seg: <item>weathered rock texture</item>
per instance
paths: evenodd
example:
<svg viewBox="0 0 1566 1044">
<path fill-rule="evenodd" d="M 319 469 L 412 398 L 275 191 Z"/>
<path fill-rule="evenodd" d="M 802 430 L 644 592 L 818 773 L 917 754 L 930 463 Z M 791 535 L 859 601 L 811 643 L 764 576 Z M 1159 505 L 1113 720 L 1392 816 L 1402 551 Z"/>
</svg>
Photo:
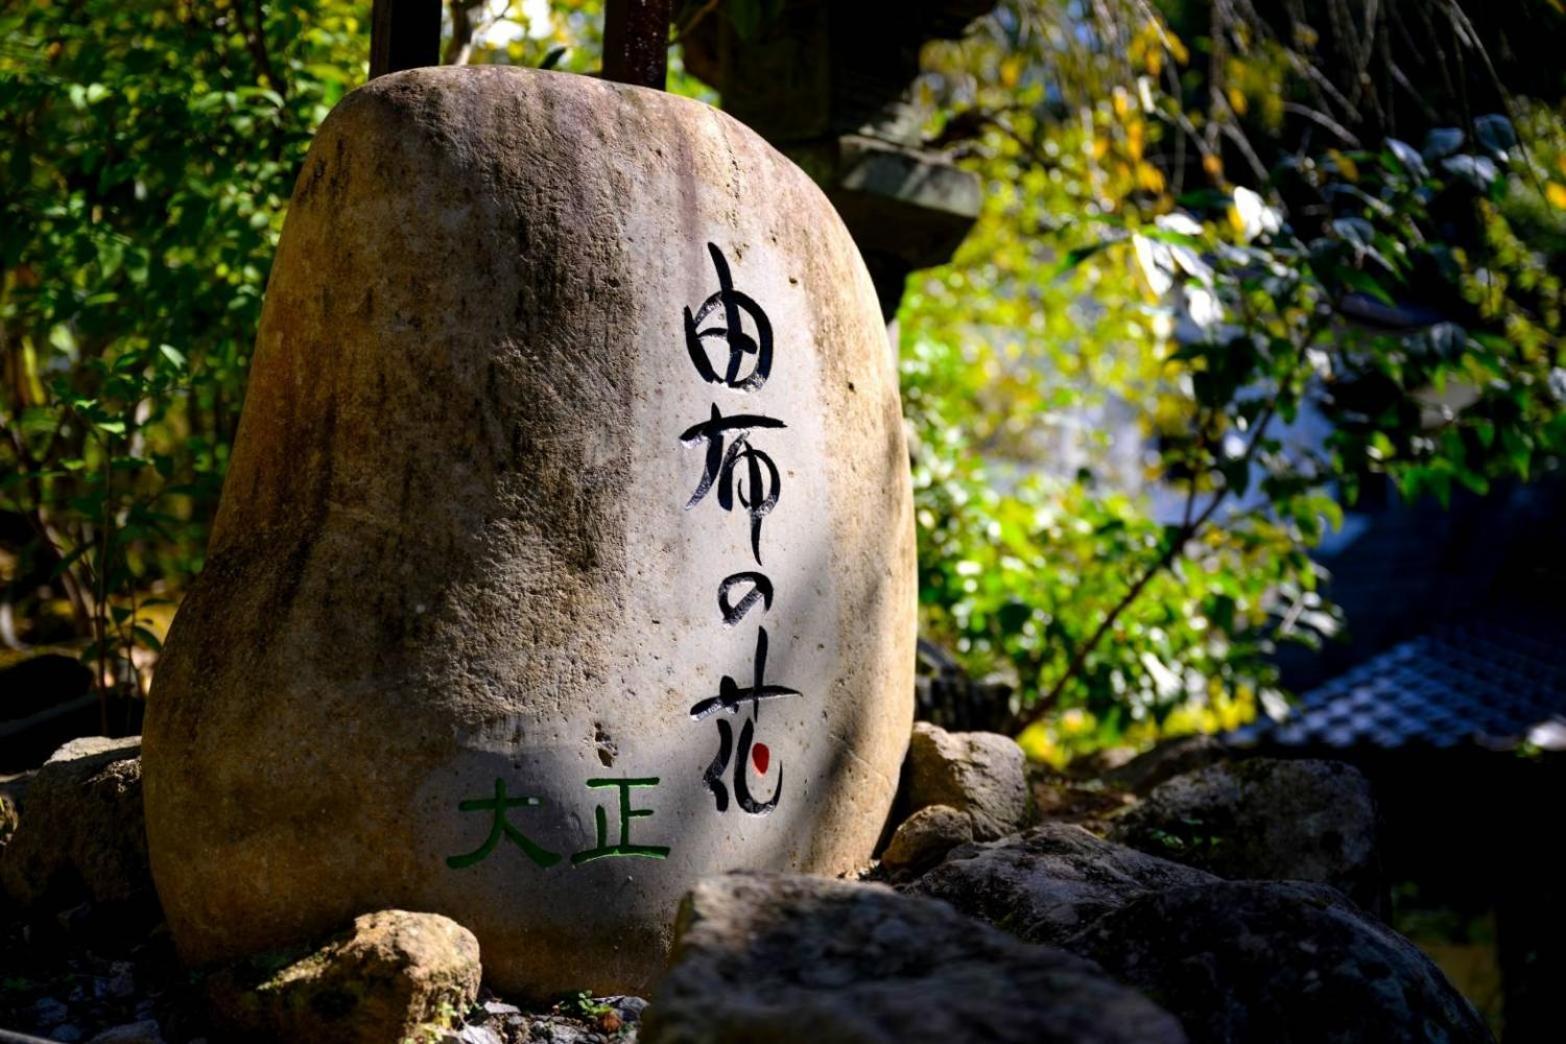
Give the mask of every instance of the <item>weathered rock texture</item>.
<svg viewBox="0 0 1566 1044">
<path fill-rule="evenodd" d="M 894 873 L 917 872 L 938 863 L 952 848 L 973 841 L 973 825 L 969 816 L 946 805 L 932 805 L 919 810 L 899 825 L 881 858 L 883 867 Z"/>
<path fill-rule="evenodd" d="M 1160 784 L 1175 776 L 1199 770 L 1226 759 L 1233 753 L 1217 738 L 1203 733 L 1165 740 L 1152 748 L 1117 765 L 1107 766 L 1103 772 L 1094 774 L 1109 786 L 1144 796 Z"/>
<path fill-rule="evenodd" d="M 1217 882 L 1212 875 L 1097 838 L 1080 826 L 1046 823 L 1019 837 L 958 848 L 941 864 L 911 885 L 909 891 L 946 901 L 962 912 L 985 921 L 1028 941 L 1058 944 L 1108 912 L 1155 890 Z"/>
<path fill-rule="evenodd" d="M 1361 913 L 1328 886 L 1288 882 L 1220 882 L 1151 893 L 1104 914 L 1064 945 L 1096 960 L 1120 980 L 1137 988 L 1178 1016 L 1193 1041 L 1288 1042 L 1426 1041 L 1453 1044 L 1491 1041 L 1489 1031 L 1468 1002 L 1448 982 L 1437 967 L 1409 941 Z"/>
<path fill-rule="evenodd" d="M 1376 809 L 1369 781 L 1354 767 L 1334 761 L 1256 759 L 1220 764 L 1172 778 L 1153 789 L 1143 803 L 1116 819 L 1112 835 L 1117 841 L 1232 879 L 1302 880 L 1333 885 L 1367 910 L 1380 912 L 1385 905 L 1376 834 Z"/>
<path fill-rule="evenodd" d="M 300 175 L 273 270 L 241 423 L 205 569 L 175 621 L 150 699 L 145 757 L 152 868 L 180 952 L 199 963 L 315 937 L 365 910 L 399 907 L 443 912 L 474 930 L 497 988 L 534 994 L 570 989 L 636 992 L 661 963 L 680 896 L 702 875 L 739 866 L 841 873 L 867 861 L 892 799 L 911 721 L 915 586 L 910 488 L 894 370 L 871 282 L 843 226 L 811 180 L 739 123 L 695 101 L 582 77 L 511 68 L 435 68 L 384 76 L 349 95 L 322 125 Z M 748 392 L 705 380 L 687 351 L 685 319 L 721 287 L 711 245 L 723 253 L 735 288 L 767 313 L 774 341 L 769 380 Z M 783 421 L 746 436 L 778 469 L 744 456 L 692 506 L 714 441 L 680 437 L 717 411 Z M 764 683 L 799 691 L 693 721 L 697 701 L 754 685 L 761 627 L 769 633 Z M 775 595 L 726 628 L 717 600 L 721 581 L 744 570 L 765 571 Z M 719 722 L 733 725 L 722 814 L 703 776 L 720 753 Z M 763 803 L 782 787 L 771 815 L 741 810 L 737 778 Z M 719 372 L 730 360 L 721 336 L 700 342 Z M 735 305 L 751 349 L 761 337 L 754 313 Z M 581 861 L 621 842 L 658 850 Z M 737 341 L 741 376 L 754 373 L 760 358 Z M 720 306 L 697 325 L 723 329 Z M 757 726 L 747 760 L 742 722 Z"/>
<path fill-rule="evenodd" d="M 640 1039 L 646 1044 L 945 1044 L 953 1041 L 1022 1042 L 1162 1042 L 1184 1040 L 1176 1021 L 1143 997 L 1108 980 L 1094 964 L 1054 949 L 1024 944 L 965 918 L 941 903 L 896 894 L 883 886 L 796 876 L 736 874 L 701 882 L 682 907 L 673 965 L 652 999 Z"/>
<path fill-rule="evenodd" d="M 911 813 L 933 805 L 946 805 L 970 816 L 975 839 L 994 840 L 1021 829 L 1027 823 L 1030 807 L 1024 753 L 1012 738 L 985 732 L 952 733 L 925 721 L 915 724 L 904 771 L 906 778 L 906 803 Z"/>
<path fill-rule="evenodd" d="M 88 736 L 63 745 L 30 779 L 13 837 L 0 850 L 0 884 L 11 899 L 24 906 L 66 906 L 86 901 L 111 905 L 144 904 L 152 911 L 157 907 L 149 871 L 143 802 L 139 738 L 115 739 Z"/>
<path fill-rule="evenodd" d="M 438 1030 L 466 1012 L 477 998 L 481 975 L 479 944 L 472 934 L 451 920 L 437 915 L 390 910 L 357 917 L 350 930 L 307 953 L 291 955 L 281 962 L 260 957 L 220 970 L 208 979 L 207 990 L 215 1023 L 222 1028 L 225 1038 L 295 1044 L 335 1041 L 350 1044 L 393 1044 L 409 1039 L 434 1039 L 438 1034 L 420 1029 Z"/>
</svg>

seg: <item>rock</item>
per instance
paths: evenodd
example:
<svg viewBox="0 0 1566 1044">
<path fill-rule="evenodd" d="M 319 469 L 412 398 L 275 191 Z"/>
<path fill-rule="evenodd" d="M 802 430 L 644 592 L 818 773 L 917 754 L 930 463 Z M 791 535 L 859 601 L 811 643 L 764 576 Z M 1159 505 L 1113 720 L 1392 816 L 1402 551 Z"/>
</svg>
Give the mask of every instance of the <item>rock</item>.
<svg viewBox="0 0 1566 1044">
<path fill-rule="evenodd" d="M 897 894 L 885 886 L 811 877 L 741 873 L 703 880 L 683 903 L 671 969 L 655 992 L 641 1027 L 643 1044 L 779 1044 L 804 1040 L 817 1044 L 913 1044 L 967 1040 L 1006 1042 L 1176 1041 L 1184 1039 L 1173 1020 L 1146 999 L 1110 981 L 1093 964 L 1054 949 L 1024 944 L 958 914 L 944 904 Z"/>
<path fill-rule="evenodd" d="M 0 789 L 0 846 L 8 843 L 20 822 L 17 802 L 10 792 Z"/>
<path fill-rule="evenodd" d="M 1166 740 L 1119 765 L 1108 765 L 1098 777 L 1108 786 L 1142 795 L 1175 776 L 1205 768 L 1228 758 L 1232 751 L 1212 735 L 1196 734 Z"/>
<path fill-rule="evenodd" d="M 604 1038 L 597 1033 L 571 1021 L 551 1017 L 535 1019 L 528 1023 L 528 1040 L 550 1044 L 601 1044 Z"/>
<path fill-rule="evenodd" d="M 913 812 L 934 805 L 946 805 L 966 814 L 971 818 L 976 840 L 993 840 L 1020 830 L 1027 824 L 1030 808 L 1024 753 L 1011 738 L 987 732 L 950 733 L 926 721 L 915 724 L 905 769 L 908 807 Z"/>
<path fill-rule="evenodd" d="M 898 827 L 881 859 L 883 867 L 894 873 L 922 871 L 940 861 L 951 849 L 973 840 L 973 821 L 968 815 L 946 805 L 933 805 L 918 810 Z"/>
<path fill-rule="evenodd" d="M 416 69 L 374 79 L 345 98 L 319 129 L 296 187 L 272 271 L 236 442 L 203 573 L 183 601 L 158 668 L 146 720 L 147 813 L 154 873 L 180 954 L 198 964 L 310 940 L 365 909 L 407 905 L 452 916 L 479 937 L 492 986 L 519 994 L 640 992 L 665 958 L 679 898 L 703 875 L 737 866 L 840 874 L 867 864 L 894 797 L 912 718 L 916 585 L 910 477 L 893 360 L 873 283 L 838 215 L 810 178 L 732 117 L 690 99 L 581 76 L 493 66 Z"/>
<path fill-rule="evenodd" d="M 492 1028 L 485 1026 L 466 1025 L 456 1032 L 447 1034 L 443 1040 L 443 1044 L 447 1042 L 451 1044 L 505 1044 L 500 1034 Z"/>
<path fill-rule="evenodd" d="M 159 1023 L 154 1020 L 144 1020 L 105 1030 L 92 1038 L 89 1044 L 165 1044 Z"/>
<path fill-rule="evenodd" d="M 1204 872 L 1102 840 L 1079 826 L 1046 823 L 1019 837 L 962 847 L 949 854 L 946 861 L 909 886 L 909 891 L 948 902 L 962 912 L 997 926 L 1027 941 L 1058 944 L 1100 916 L 1149 891 L 1214 882 L 1218 879 Z"/>
<path fill-rule="evenodd" d="M 0 851 L 0 883 L 12 900 L 25 906 L 59 909 L 87 900 L 100 905 L 142 905 L 157 910 L 149 870 L 143 810 L 139 738 L 114 739 L 91 737 L 74 740 L 61 747 L 30 779 L 14 836 Z"/>
<path fill-rule="evenodd" d="M 646 999 L 635 996 L 611 996 L 600 998 L 600 1002 L 612 1008 L 624 1023 L 636 1023 L 640 1020 L 648 1004 Z"/>
<path fill-rule="evenodd" d="M 467 1011 L 477 997 L 481 974 L 479 944 L 470 931 L 440 915 L 392 910 L 356 917 L 351 928 L 309 952 L 253 958 L 221 969 L 206 980 L 213 1020 L 231 1036 L 248 1040 L 288 1042 L 334 1041 L 385 1044 L 402 1040 L 423 1026 L 439 1025 Z"/>
<path fill-rule="evenodd" d="M 54 997 L 43 997 L 34 1002 L 33 1009 L 33 1019 L 38 1026 L 46 1029 L 61 1024 L 69 1018 L 69 1009 L 66 1004 Z"/>
<path fill-rule="evenodd" d="M 1385 906 L 1376 838 L 1376 808 L 1368 780 L 1354 767 L 1334 761 L 1253 759 L 1216 765 L 1171 779 L 1155 788 L 1145 800 L 1118 819 L 1110 836 L 1126 844 L 1231 879 L 1304 880 L 1332 885 L 1366 909 L 1379 913 Z"/>
<path fill-rule="evenodd" d="M 136 991 L 135 965 L 127 961 L 117 961 L 111 963 L 110 970 L 111 974 L 104 979 L 104 992 L 111 997 L 126 998 L 133 996 Z"/>
<path fill-rule="evenodd" d="M 1334 889 L 1316 884 L 1264 882 L 1218 882 L 1147 894 L 1101 916 L 1066 944 L 1074 951 L 1092 957 L 1122 981 L 1138 988 L 1179 1016 L 1192 1040 L 1247 1042 L 1302 1041 L 1438 1041 L 1454 1044 L 1492 1040 L 1484 1022 L 1415 945 L 1359 912 Z"/>
</svg>

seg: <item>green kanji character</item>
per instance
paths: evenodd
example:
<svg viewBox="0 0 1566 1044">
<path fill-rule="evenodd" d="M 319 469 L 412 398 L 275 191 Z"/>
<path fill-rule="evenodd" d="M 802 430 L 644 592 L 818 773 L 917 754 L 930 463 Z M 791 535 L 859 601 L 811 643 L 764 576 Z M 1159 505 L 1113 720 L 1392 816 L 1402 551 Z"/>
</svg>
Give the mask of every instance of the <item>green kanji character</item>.
<svg viewBox="0 0 1566 1044">
<path fill-rule="evenodd" d="M 542 803 L 537 797 L 508 797 L 504 780 L 496 777 L 494 798 L 462 800 L 457 807 L 462 812 L 490 811 L 494 813 L 490 834 L 477 850 L 466 854 L 447 857 L 447 865 L 455 870 L 474 865 L 489 856 L 503 836 L 517 845 L 539 867 L 548 868 L 559 862 L 562 857 L 537 845 L 510 824 L 506 817 L 507 810 L 519 807 L 538 807 Z"/>
<path fill-rule="evenodd" d="M 619 844 L 607 845 L 607 818 L 603 805 L 595 806 L 597 844 L 595 848 L 574 853 L 571 858 L 572 864 L 580 864 L 606 857 L 636 857 L 665 859 L 670 851 L 669 847 L 631 844 L 629 840 L 630 822 L 632 818 L 653 816 L 652 810 L 630 808 L 629 799 L 630 789 L 656 786 L 660 780 L 656 777 L 644 778 L 610 779 L 603 778 L 586 780 L 586 786 L 594 789 L 612 787 L 619 789 Z"/>
</svg>

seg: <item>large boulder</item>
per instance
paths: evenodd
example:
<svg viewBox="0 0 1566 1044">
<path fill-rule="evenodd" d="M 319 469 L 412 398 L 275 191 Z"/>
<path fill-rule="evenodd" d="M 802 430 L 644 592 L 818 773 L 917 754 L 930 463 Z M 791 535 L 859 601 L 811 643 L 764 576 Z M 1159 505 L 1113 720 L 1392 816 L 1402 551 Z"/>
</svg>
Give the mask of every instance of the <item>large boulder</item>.
<svg viewBox="0 0 1566 1044">
<path fill-rule="evenodd" d="M 157 908 L 149 871 L 143 800 L 139 737 L 120 739 L 89 737 L 71 741 L 56 751 L 28 782 L 12 837 L 0 850 L 0 884 L 11 900 L 25 907 L 56 909 L 89 901 L 104 906 Z"/>
<path fill-rule="evenodd" d="M 1100 839 L 1078 825 L 1046 823 L 1020 836 L 957 848 L 938 866 L 907 887 L 909 892 L 943 900 L 958 909 L 1031 942 L 1060 943 L 1100 916 L 1154 890 L 1216 882 L 1212 875 Z"/>
<path fill-rule="evenodd" d="M 263 1041 L 273 1044 L 312 1044 L 326 1040 L 348 1044 L 392 1044 L 409 1039 L 434 1039 L 453 1019 L 465 1013 L 476 1001 L 481 977 L 479 944 L 472 934 L 447 918 L 432 914 L 391 910 L 360 916 L 347 931 L 306 952 L 259 955 L 217 970 L 206 981 L 212 1019 L 227 1039 Z"/>
<path fill-rule="evenodd" d="M 996 839 L 1022 829 L 1028 821 L 1030 806 L 1025 754 L 1012 738 L 988 732 L 952 733 L 926 721 L 915 724 L 904 770 L 905 802 L 909 813 L 941 804 L 967 815 L 973 823 L 973 836 L 980 841 Z"/>
<path fill-rule="evenodd" d="M 1354 767 L 1335 761 L 1252 759 L 1215 765 L 1170 779 L 1153 789 L 1143 802 L 1116 819 L 1111 835 L 1116 841 L 1232 879 L 1302 880 L 1333 885 L 1364 908 L 1379 913 L 1385 905 L 1377 842 L 1377 812 L 1369 781 Z"/>
<path fill-rule="evenodd" d="M 910 483 L 895 371 L 873 284 L 844 226 L 812 180 L 747 128 L 707 105 L 661 92 L 521 67 L 440 67 L 383 76 L 349 94 L 323 123 L 303 165 L 272 271 L 242 416 L 204 571 L 175 619 L 150 697 L 146 731 L 147 811 L 154 873 L 180 953 L 200 963 L 310 938 L 365 910 L 405 906 L 447 914 L 476 932 L 495 987 L 523 994 L 637 992 L 662 963 L 679 899 L 700 876 L 738 866 L 843 874 L 868 862 L 893 798 L 912 719 L 916 587 Z"/>
<path fill-rule="evenodd" d="M 1005 1044 L 1178 1041 L 1184 1039 L 1173 1018 L 1136 993 L 1112 983 L 1091 963 L 1050 948 L 1026 945 L 959 915 L 944 904 L 898 894 L 882 886 L 799 876 L 734 874 L 701 882 L 683 905 L 672 967 L 653 997 L 640 1039 L 646 1044 L 933 1044 L 972 1039 Z"/>
<path fill-rule="evenodd" d="M 1483 1021 L 1430 960 L 1410 942 L 1360 912 L 1328 886 L 1288 882 L 1220 882 L 1149 893 L 1105 913 L 1065 943 L 1069 949 L 1098 961 L 1120 980 L 1139 989 L 1178 1016 L 1193 1041 L 1254 1042 L 1323 1042 L 1411 1041 L 1459 1044 L 1492 1040 Z"/>
</svg>

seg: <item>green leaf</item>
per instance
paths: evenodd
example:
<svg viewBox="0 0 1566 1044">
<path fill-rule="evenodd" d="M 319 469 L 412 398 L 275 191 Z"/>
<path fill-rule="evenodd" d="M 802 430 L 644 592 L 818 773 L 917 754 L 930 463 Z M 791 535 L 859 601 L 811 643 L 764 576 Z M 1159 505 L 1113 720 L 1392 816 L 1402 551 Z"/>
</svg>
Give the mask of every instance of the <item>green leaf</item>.
<svg viewBox="0 0 1566 1044">
<path fill-rule="evenodd" d="M 1109 240 L 1070 249 L 1053 271 L 1052 276 L 1057 279 L 1078 267 L 1086 261 L 1112 244 Z"/>
<path fill-rule="evenodd" d="M 1332 273 L 1346 288 L 1363 293 L 1390 307 L 1396 307 L 1396 301 L 1388 291 L 1374 278 L 1362 270 L 1346 266 L 1335 266 Z"/>
</svg>

